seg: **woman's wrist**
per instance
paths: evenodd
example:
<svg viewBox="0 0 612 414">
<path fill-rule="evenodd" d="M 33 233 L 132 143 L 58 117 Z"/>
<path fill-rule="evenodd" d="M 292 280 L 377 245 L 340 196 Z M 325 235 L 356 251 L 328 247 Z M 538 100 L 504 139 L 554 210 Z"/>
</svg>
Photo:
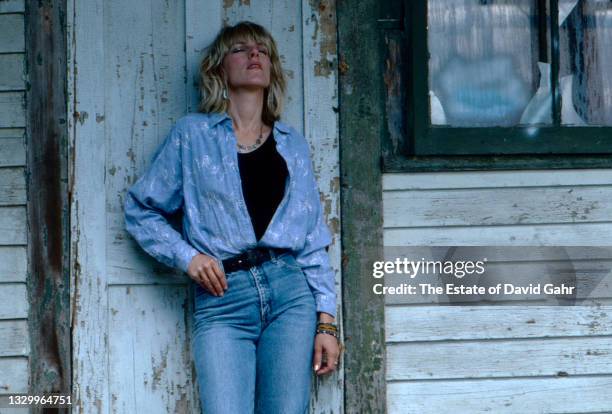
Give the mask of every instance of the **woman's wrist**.
<svg viewBox="0 0 612 414">
<path fill-rule="evenodd" d="M 331 315 L 327 313 L 323 312 L 319 312 L 318 315 L 318 322 L 329 323 L 335 323 L 335 318 Z"/>
</svg>

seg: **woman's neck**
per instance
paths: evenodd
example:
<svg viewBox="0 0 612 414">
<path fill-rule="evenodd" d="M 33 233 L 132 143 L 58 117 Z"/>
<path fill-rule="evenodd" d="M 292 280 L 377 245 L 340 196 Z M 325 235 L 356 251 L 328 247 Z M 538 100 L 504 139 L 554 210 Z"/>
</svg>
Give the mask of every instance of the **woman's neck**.
<svg viewBox="0 0 612 414">
<path fill-rule="evenodd" d="M 229 114 L 233 120 L 236 130 L 245 132 L 249 131 L 253 132 L 255 131 L 259 132 L 261 127 L 262 121 L 263 98 L 264 94 L 262 88 L 255 91 L 247 91 L 241 90 L 235 91 L 230 91 L 230 100 L 228 110 Z"/>
</svg>

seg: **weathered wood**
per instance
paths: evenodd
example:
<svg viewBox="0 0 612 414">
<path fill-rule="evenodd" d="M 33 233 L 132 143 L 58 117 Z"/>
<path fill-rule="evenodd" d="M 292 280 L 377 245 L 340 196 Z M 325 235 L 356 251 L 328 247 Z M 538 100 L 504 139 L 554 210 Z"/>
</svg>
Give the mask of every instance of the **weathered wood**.
<svg viewBox="0 0 612 414">
<path fill-rule="evenodd" d="M 24 54 L 8 54 L 4 55 L 0 55 L 0 66 L 3 72 L 0 78 L 0 91 L 21 90 L 25 89 L 24 70 Z"/>
<path fill-rule="evenodd" d="M 612 405 L 612 395 L 609 391 L 612 387 L 612 376 L 596 376 L 594 377 L 558 378 L 539 378 L 492 380 L 440 381 L 408 382 L 394 382 L 388 384 L 389 414 L 417 413 L 422 414 L 439 414 L 460 413 L 481 414 L 490 413 L 501 414 L 534 413 L 607 413 Z"/>
<path fill-rule="evenodd" d="M 0 373 L 3 373 L 0 377 L 0 394 L 28 393 L 28 358 L 22 357 L 9 357 L 7 358 L 0 358 Z M 4 407 L 1 412 L 4 413 Z"/>
<path fill-rule="evenodd" d="M 4 0 L 0 1 L 0 13 L 13 13 L 24 12 L 25 8 L 24 5 L 24 0 Z"/>
<path fill-rule="evenodd" d="M 29 335 L 28 331 L 27 320 L 12 320 L 4 321 L 0 320 L 0 357 L 28 356 L 29 352 Z M 2 289 L 2 285 L 0 283 L 0 290 Z"/>
<path fill-rule="evenodd" d="M 110 377 L 110 408 L 112 412 L 132 413 L 139 412 L 192 413 L 196 412 L 195 403 L 191 395 L 195 382 L 191 368 L 192 357 L 189 344 L 189 333 L 184 312 L 190 298 L 185 287 L 128 286 L 109 288 L 110 324 L 113 328 L 109 336 L 109 356 L 110 372 L 121 373 Z"/>
<path fill-rule="evenodd" d="M 188 112 L 197 112 L 200 100 L 199 85 L 199 64 L 203 56 L 205 49 L 213 40 L 219 30 L 222 26 L 222 3 L 218 1 L 201 2 L 196 0 L 185 0 L 185 34 L 187 74 L 187 108 Z M 203 25 L 203 20 L 208 23 Z"/>
<path fill-rule="evenodd" d="M 21 53 L 25 51 L 24 26 L 24 14 L 0 14 L 0 53 Z"/>
<path fill-rule="evenodd" d="M 341 229 L 342 239 L 342 271 L 343 277 L 345 356 L 345 413 L 386 412 L 384 308 L 384 298 L 373 294 L 371 290 L 372 279 L 368 268 L 372 261 L 379 260 L 382 255 L 382 189 L 380 167 L 380 133 L 384 119 L 381 88 L 383 82 L 380 69 L 381 56 L 379 31 L 376 25 L 380 2 L 372 0 L 363 1 L 343 1 L 337 3 L 338 25 L 340 126 L 340 150 L 342 199 L 341 206 L 343 217 Z"/>
<path fill-rule="evenodd" d="M 0 207 L 0 245 L 25 245 L 27 242 L 26 227 L 26 211 L 25 207 Z"/>
<path fill-rule="evenodd" d="M 70 303 L 68 218 L 68 171 L 66 93 L 66 1 L 39 1 L 31 0 L 27 3 L 28 21 L 26 35 L 29 88 L 27 94 L 27 132 L 26 137 L 28 173 L 28 274 L 28 289 L 30 308 L 28 323 L 31 342 L 29 393 L 34 394 L 62 393 L 71 393 L 71 358 Z M 34 413 L 43 412 L 42 407 L 33 408 Z M 56 412 L 67 413 L 70 409 L 64 408 Z"/>
<path fill-rule="evenodd" d="M 4 283 L 0 285 L 0 319 L 11 319 L 28 318 L 28 302 L 26 284 L 22 283 Z"/>
<path fill-rule="evenodd" d="M 25 94 L 22 92 L 0 92 L 0 128 L 19 128 L 25 126 Z"/>
<path fill-rule="evenodd" d="M 337 311 L 336 320 L 342 331 L 341 259 L 341 254 L 339 174 L 339 146 L 338 117 L 334 109 L 338 107 L 337 86 L 337 68 L 338 58 L 336 28 L 336 2 L 327 0 L 303 0 L 301 15 L 292 16 L 290 12 L 293 5 L 289 2 L 284 2 L 284 8 L 275 7 L 276 3 L 272 3 L 272 21 L 283 22 L 285 26 L 275 36 L 281 43 L 281 49 L 286 51 L 284 65 L 289 68 L 288 81 L 294 88 L 289 90 L 291 100 L 287 105 L 296 109 L 301 109 L 299 104 L 303 94 L 303 106 L 304 134 L 310 144 L 314 167 L 326 219 L 332 233 L 333 242 L 328 251 L 331 263 L 336 272 Z M 312 413 L 344 413 L 344 372 L 340 368 L 332 375 L 320 377 L 316 384 L 316 390 L 311 401 Z M 298 18 L 302 18 L 302 45 L 294 46 L 293 24 Z M 289 52 L 301 49 L 303 56 L 303 88 L 300 88 L 298 60 Z M 299 95 L 294 91 L 299 86 Z"/>
<path fill-rule="evenodd" d="M 17 166 L 25 166 L 25 159 L 26 153 L 23 136 L 15 135 L 15 137 L 8 137 L 4 138 L 0 136 L 0 167 Z M 14 130 L 16 134 L 18 130 Z"/>
<path fill-rule="evenodd" d="M 434 245 L 442 246 L 461 245 L 501 246 L 506 245 L 522 246 L 531 245 L 541 246 L 545 245 L 554 246 L 589 246 L 612 245 L 612 225 L 608 223 L 567 223 L 565 224 L 557 224 L 507 225 L 502 227 L 494 226 L 423 227 L 419 228 L 384 229 L 384 246 L 398 246 L 411 245 L 415 246 Z"/>
<path fill-rule="evenodd" d="M 25 246 L 0 246 L 0 262 L 3 266 L 0 266 L 0 282 L 26 282 L 27 264 L 27 254 Z"/>
<path fill-rule="evenodd" d="M 590 338 L 574 338 L 526 340 L 522 339 L 498 341 L 465 341 L 392 344 L 387 344 L 387 380 L 392 381 L 397 380 L 450 379 L 508 377 L 549 376 L 564 375 L 609 374 L 612 363 L 612 342 L 609 337 L 592 337 Z"/>
<path fill-rule="evenodd" d="M 386 228 L 407 227 L 505 225 L 526 224 L 575 223 L 583 222 L 588 223 L 609 221 L 612 216 L 612 204 L 603 201 L 612 199 L 612 186 L 589 186 L 583 187 L 528 188 L 462 189 L 453 190 L 449 189 L 418 191 L 401 191 L 385 192 L 383 196 L 384 214 L 384 224 Z"/>
<path fill-rule="evenodd" d="M 585 337 L 605 335 L 612 335 L 612 307 L 607 305 L 598 307 L 590 306 L 532 306 L 515 307 L 499 306 L 422 306 L 415 307 L 391 306 L 386 307 L 386 330 L 388 343 L 420 341 L 505 339 L 518 338 L 571 337 Z"/>
<path fill-rule="evenodd" d="M 105 6 L 103 0 L 71 1 L 67 3 L 69 54 L 68 70 L 69 112 L 75 116 L 69 118 L 70 147 L 71 161 L 74 166 L 71 172 L 70 181 L 72 196 L 70 208 L 71 214 L 71 259 L 73 295 L 75 306 L 71 314 L 73 342 L 73 395 L 77 412 L 86 412 L 94 407 L 99 413 L 110 413 L 110 399 L 108 379 L 110 375 L 108 364 L 109 347 L 107 330 L 108 322 L 108 287 L 106 281 L 106 240 L 105 145 L 100 145 L 106 141 L 104 115 L 105 107 L 104 96 L 107 90 L 103 62 L 106 54 L 104 42 L 105 24 Z"/>
<path fill-rule="evenodd" d="M 23 167 L 18 167 L 16 168 L 4 168 L 0 169 L 0 206 L 5 205 L 26 204 L 26 182 L 25 172 Z"/>
<path fill-rule="evenodd" d="M 571 170 L 535 171 L 498 171 L 415 173 L 393 173 L 383 174 L 383 191 L 402 190 L 459 189 L 467 189 L 511 187 L 519 188 L 530 187 L 563 187 L 584 185 L 588 186 L 597 185 L 609 185 L 612 181 L 612 169 L 585 169 L 577 173 Z"/>
</svg>

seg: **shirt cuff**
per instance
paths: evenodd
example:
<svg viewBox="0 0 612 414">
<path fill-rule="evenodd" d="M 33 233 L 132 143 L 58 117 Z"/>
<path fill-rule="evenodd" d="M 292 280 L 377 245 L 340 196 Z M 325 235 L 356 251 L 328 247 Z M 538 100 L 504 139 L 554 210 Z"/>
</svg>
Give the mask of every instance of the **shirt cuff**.
<svg viewBox="0 0 612 414">
<path fill-rule="evenodd" d="M 335 296 L 331 297 L 327 295 L 321 294 L 315 294 L 316 310 L 318 312 L 324 312 L 329 314 L 336 318 L 336 300 Z"/>
<path fill-rule="evenodd" d="M 177 246 L 177 252 L 175 256 L 176 266 L 181 270 L 187 274 L 188 267 L 192 260 L 199 252 L 186 242 L 180 244 L 182 245 Z"/>
</svg>

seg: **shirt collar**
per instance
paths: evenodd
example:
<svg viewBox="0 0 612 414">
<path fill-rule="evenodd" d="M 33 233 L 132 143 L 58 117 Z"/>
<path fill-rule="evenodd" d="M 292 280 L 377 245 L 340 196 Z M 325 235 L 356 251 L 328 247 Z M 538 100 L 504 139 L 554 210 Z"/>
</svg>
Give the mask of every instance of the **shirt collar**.
<svg viewBox="0 0 612 414">
<path fill-rule="evenodd" d="M 220 113 L 209 113 L 210 119 L 210 126 L 213 127 L 222 122 L 226 120 L 231 120 L 230 116 L 225 112 Z M 284 134 L 290 134 L 289 126 L 279 121 L 275 121 L 274 125 L 274 129 Z"/>
</svg>

